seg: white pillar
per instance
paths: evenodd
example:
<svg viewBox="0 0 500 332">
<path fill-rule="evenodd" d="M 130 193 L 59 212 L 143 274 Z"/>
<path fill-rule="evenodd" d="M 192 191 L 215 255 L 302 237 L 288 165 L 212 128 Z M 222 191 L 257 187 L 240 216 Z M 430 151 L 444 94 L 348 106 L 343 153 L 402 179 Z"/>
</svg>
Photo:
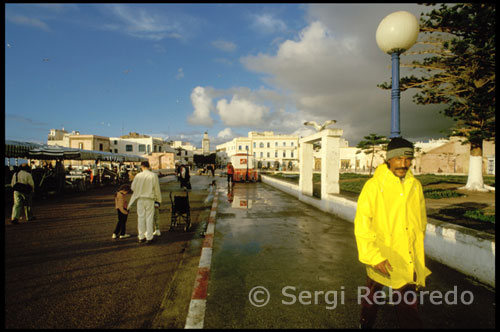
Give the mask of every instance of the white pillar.
<svg viewBox="0 0 500 332">
<path fill-rule="evenodd" d="M 331 194 L 337 194 L 340 192 L 339 187 L 339 176 L 340 154 L 340 137 L 337 133 L 333 135 L 329 132 L 325 131 L 322 138 L 321 159 L 321 196 L 322 200 L 329 200 Z"/>
<path fill-rule="evenodd" d="M 299 185 L 299 189 L 302 194 L 312 196 L 313 192 L 313 144 L 309 143 L 303 142 L 300 147 L 300 170 Z"/>
</svg>

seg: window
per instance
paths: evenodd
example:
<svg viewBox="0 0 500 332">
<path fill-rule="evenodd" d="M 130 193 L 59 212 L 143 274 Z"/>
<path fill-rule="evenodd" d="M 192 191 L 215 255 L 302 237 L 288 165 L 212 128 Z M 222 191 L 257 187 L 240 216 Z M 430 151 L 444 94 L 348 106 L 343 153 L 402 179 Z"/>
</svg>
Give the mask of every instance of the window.
<svg viewBox="0 0 500 332">
<path fill-rule="evenodd" d="M 116 140 L 113 141 L 115 146 L 116 145 L 118 144 L 118 141 Z"/>
<path fill-rule="evenodd" d="M 276 140 L 275 144 L 276 148 L 278 146 L 278 142 Z"/>
<path fill-rule="evenodd" d="M 148 144 L 147 147 L 147 152 L 150 153 L 151 151 L 151 145 Z"/>
<path fill-rule="evenodd" d="M 291 158 L 294 158 L 294 153 L 295 152 L 291 151 Z"/>
<path fill-rule="evenodd" d="M 101 142 L 99 145 L 99 151 L 103 151 L 103 145 Z"/>
<path fill-rule="evenodd" d="M 294 142 L 292 140 L 291 144 L 292 148 L 294 146 Z"/>
<path fill-rule="evenodd" d="M 256 148 L 256 142 L 254 142 L 253 145 L 254 148 Z"/>
<path fill-rule="evenodd" d="M 286 142 L 283 142 L 283 146 L 286 146 Z"/>
<path fill-rule="evenodd" d="M 254 151 L 253 156 L 256 157 L 256 152 L 255 153 Z"/>
<path fill-rule="evenodd" d="M 129 144 L 127 144 L 126 147 L 126 151 L 128 152 L 132 152 L 133 150 L 133 146 Z"/>
<path fill-rule="evenodd" d="M 275 158 L 279 157 L 278 156 L 278 152 L 276 150 L 275 152 Z"/>
<path fill-rule="evenodd" d="M 262 159 L 263 155 L 263 152 L 260 152 L 260 156 Z"/>
<path fill-rule="evenodd" d="M 238 147 L 238 150 L 242 151 L 240 150 L 242 150 L 242 146 L 240 144 Z"/>
<path fill-rule="evenodd" d="M 84 144 L 83 143 L 79 143 L 79 149 L 83 149 L 84 148 Z"/>
<path fill-rule="evenodd" d="M 267 142 L 267 148 L 270 148 L 270 142 Z"/>
<path fill-rule="evenodd" d="M 260 148 L 264 148 L 264 144 L 262 141 L 259 145 Z"/>
<path fill-rule="evenodd" d="M 286 155 L 286 151 L 283 151 L 283 156 L 285 159 Z"/>
<path fill-rule="evenodd" d="M 114 149 L 114 152 L 117 153 L 118 153 L 118 149 Z"/>
<path fill-rule="evenodd" d="M 145 152 L 146 150 L 146 146 L 144 144 L 140 144 L 138 147 L 138 151 L 141 152 Z"/>
<path fill-rule="evenodd" d="M 162 148 L 160 145 L 158 148 L 159 153 L 160 152 L 162 152 Z"/>
<path fill-rule="evenodd" d="M 267 156 L 269 159 L 270 155 L 270 152 L 267 152 Z"/>
</svg>

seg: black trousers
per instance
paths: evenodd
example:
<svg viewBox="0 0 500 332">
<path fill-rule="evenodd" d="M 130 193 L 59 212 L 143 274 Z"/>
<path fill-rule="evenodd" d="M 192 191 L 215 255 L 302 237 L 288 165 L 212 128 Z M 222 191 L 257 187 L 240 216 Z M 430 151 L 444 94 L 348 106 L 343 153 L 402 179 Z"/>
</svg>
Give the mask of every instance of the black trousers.
<svg viewBox="0 0 500 332">
<path fill-rule="evenodd" d="M 126 231 L 126 223 L 128 215 L 127 214 L 123 214 L 119 209 L 116 209 L 118 214 L 118 220 L 117 224 L 115 228 L 114 234 L 119 235 L 125 235 Z"/>
<path fill-rule="evenodd" d="M 405 299 L 405 292 L 414 292 L 418 294 L 416 290 L 416 285 L 412 284 L 408 284 L 399 289 L 393 289 L 392 292 L 399 295 L 394 297 L 399 303 L 395 305 L 398 320 L 400 328 L 413 329 L 420 329 L 424 327 L 418 313 L 418 306 L 417 295 L 415 297 L 415 301 L 408 302 L 403 300 L 399 301 L 397 299 Z M 368 302 L 363 296 L 361 302 L 361 316 L 360 318 L 361 328 L 372 328 L 375 321 L 380 304 L 376 304 L 374 300 L 374 293 L 382 290 L 384 286 L 367 277 L 367 288 L 369 288 L 369 293 L 367 296 Z M 412 300 L 414 297 L 407 297 Z"/>
</svg>

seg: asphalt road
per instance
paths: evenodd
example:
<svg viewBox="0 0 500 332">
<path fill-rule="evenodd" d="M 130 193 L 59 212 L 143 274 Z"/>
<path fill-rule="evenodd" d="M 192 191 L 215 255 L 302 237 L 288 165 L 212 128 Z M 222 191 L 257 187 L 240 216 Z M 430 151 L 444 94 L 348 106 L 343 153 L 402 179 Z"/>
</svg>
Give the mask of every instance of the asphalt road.
<svg viewBox="0 0 500 332">
<path fill-rule="evenodd" d="M 95 188 L 84 193 L 69 194 L 64 197 L 54 197 L 34 202 L 34 210 L 37 220 L 30 222 L 21 221 L 18 226 L 9 223 L 11 206 L 6 206 L 5 217 L 5 328 L 72 328 L 152 328 L 158 326 L 176 327 L 184 324 L 182 313 L 170 320 L 159 318 L 167 302 L 172 301 L 181 306 L 188 307 L 196 270 L 190 271 L 188 262 L 199 258 L 200 231 L 208 218 L 210 205 L 205 204 L 209 177 L 196 177 L 192 179 L 193 190 L 190 195 L 191 212 L 193 231 L 186 233 L 182 231 L 168 232 L 170 224 L 170 203 L 167 192 L 180 190 L 177 181 L 165 183 L 170 178 L 161 178 L 161 185 L 163 202 L 160 209 L 160 228 L 162 235 L 151 245 L 137 244 L 137 216 L 133 207 L 127 222 L 127 233 L 132 234 L 130 238 L 113 240 L 111 236 L 117 221 L 116 211 L 114 207 L 114 187 Z M 191 276 L 180 281 L 175 280 L 179 276 Z M 174 283 L 176 292 L 171 292 Z"/>
</svg>

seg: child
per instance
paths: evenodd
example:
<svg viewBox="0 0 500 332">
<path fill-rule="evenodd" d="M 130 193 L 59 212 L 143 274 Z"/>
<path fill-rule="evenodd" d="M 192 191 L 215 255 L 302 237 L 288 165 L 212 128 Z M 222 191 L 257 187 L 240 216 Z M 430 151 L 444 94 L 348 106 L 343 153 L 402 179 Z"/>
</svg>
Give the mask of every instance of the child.
<svg viewBox="0 0 500 332">
<path fill-rule="evenodd" d="M 126 233 L 126 223 L 128 215 L 127 204 L 129 198 L 125 195 L 132 193 L 130 184 L 123 184 L 118 190 L 115 194 L 115 207 L 117 211 L 118 215 L 118 222 L 112 236 L 113 239 L 115 239 L 119 236 L 120 239 L 127 238 L 131 236 Z"/>
</svg>

